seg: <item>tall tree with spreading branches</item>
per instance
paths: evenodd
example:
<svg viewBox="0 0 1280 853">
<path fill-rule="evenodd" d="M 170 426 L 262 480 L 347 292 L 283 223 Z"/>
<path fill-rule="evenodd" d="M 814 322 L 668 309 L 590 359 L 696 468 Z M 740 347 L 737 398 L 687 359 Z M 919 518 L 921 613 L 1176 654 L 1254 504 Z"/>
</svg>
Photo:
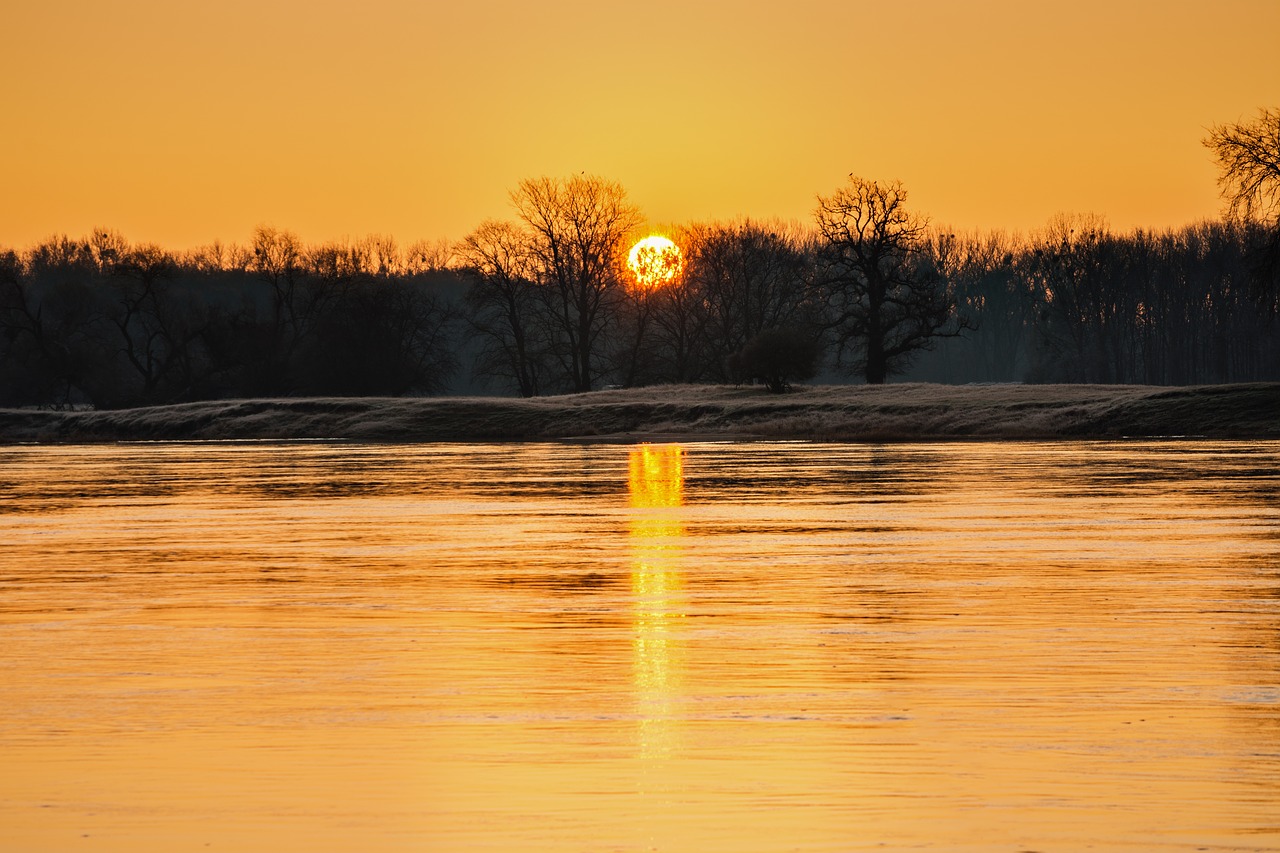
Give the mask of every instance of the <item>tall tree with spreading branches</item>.
<svg viewBox="0 0 1280 853">
<path fill-rule="evenodd" d="M 1230 214 L 1250 218 L 1270 219 L 1280 215 L 1280 109 L 1272 110 L 1263 108 L 1254 122 L 1212 126 L 1203 144 L 1213 152 L 1220 168 L 1219 183 Z"/>
<path fill-rule="evenodd" d="M 868 384 L 882 384 L 892 372 L 905 368 L 916 353 L 931 348 L 936 338 L 958 335 L 967 325 L 957 313 L 955 297 L 929 252 L 927 220 L 906 208 L 907 192 L 899 181 L 883 183 L 850 175 L 848 184 L 829 196 L 819 196 L 815 218 L 822 240 L 819 252 L 823 261 L 822 290 L 831 311 L 830 327 L 835 336 L 838 358 L 861 370 Z"/>
<path fill-rule="evenodd" d="M 1203 142 L 1214 154 L 1220 169 L 1219 182 L 1229 217 L 1261 230 L 1253 251 L 1253 272 L 1258 290 L 1257 295 L 1274 310 L 1280 307 L 1280 108 L 1274 110 L 1262 108 L 1254 121 L 1213 126 Z"/>
<path fill-rule="evenodd" d="M 622 185 L 598 177 L 577 175 L 566 179 L 539 178 L 522 181 L 510 195 L 514 206 L 530 237 L 530 250 L 537 280 L 542 289 L 559 332 L 555 354 L 573 392 L 588 392 L 602 371 L 598 360 L 605 342 L 605 334 L 621 295 L 621 255 L 628 237 L 642 221 L 638 209 L 628 201 Z"/>
</svg>

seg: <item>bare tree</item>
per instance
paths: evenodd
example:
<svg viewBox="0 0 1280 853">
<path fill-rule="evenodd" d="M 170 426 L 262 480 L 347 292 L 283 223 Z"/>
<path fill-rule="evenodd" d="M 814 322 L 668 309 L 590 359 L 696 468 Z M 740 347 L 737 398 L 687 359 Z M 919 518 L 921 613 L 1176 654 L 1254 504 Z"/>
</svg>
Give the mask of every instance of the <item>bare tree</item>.
<svg viewBox="0 0 1280 853">
<path fill-rule="evenodd" d="M 448 269 L 456 259 L 457 248 L 446 239 L 442 238 L 433 241 L 421 240 L 412 243 L 406 250 L 404 262 L 406 271 L 412 274 L 440 271 Z"/>
<path fill-rule="evenodd" d="M 785 327 L 807 327 L 813 324 L 811 297 L 812 263 L 811 240 L 797 228 L 783 223 L 765 223 L 748 221 L 692 227 L 685 234 L 689 259 L 686 276 L 690 290 L 696 295 L 695 307 L 701 307 L 706 316 L 699 333 L 703 343 L 706 372 L 719 381 L 735 379 L 725 360 L 767 330 Z"/>
<path fill-rule="evenodd" d="M 403 267 L 400 251 L 393 237 L 386 235 L 373 234 L 366 237 L 358 243 L 366 260 L 366 268 L 368 272 L 383 278 L 398 274 L 402 271 Z"/>
<path fill-rule="evenodd" d="M 636 330 L 644 337 L 643 344 L 631 349 L 632 364 L 624 366 L 623 376 L 628 378 L 628 384 L 662 381 L 689 382 L 706 378 L 707 327 L 709 314 L 701 292 L 690 282 L 687 266 L 674 280 L 652 292 L 639 287 L 632 290 L 633 315 L 649 324 L 649 330 L 644 329 L 645 322 L 637 323 Z"/>
<path fill-rule="evenodd" d="M 109 319 L 118 334 L 119 352 L 132 370 L 134 380 L 118 402 L 168 402 L 189 397 L 201 368 L 200 339 L 208 328 L 209 314 L 203 299 L 178 289 L 179 268 L 171 255 L 156 245 L 140 245 L 129 248 L 126 243 L 123 254 L 114 261 L 108 281 L 113 298 Z"/>
<path fill-rule="evenodd" d="M 1111 232 L 1104 218 L 1095 214 L 1057 214 L 1033 240 L 1033 250 L 1023 269 L 1036 291 L 1039 304 L 1036 320 L 1040 350 L 1031 377 L 1043 381 L 1113 383 L 1122 369 L 1121 344 L 1125 316 L 1131 312 L 1123 302 L 1129 295 L 1114 285 L 1123 275 L 1124 258 L 1118 238 Z"/>
<path fill-rule="evenodd" d="M 87 241 L 89 249 L 98 267 L 100 273 L 109 274 L 125 264 L 130 251 L 129 243 L 122 235 L 113 230 L 102 228 L 97 228 L 92 233 Z"/>
<path fill-rule="evenodd" d="M 255 231 L 252 246 L 254 259 L 252 270 L 269 283 L 272 289 L 272 321 L 276 330 L 275 339 L 283 338 L 287 329 L 295 339 L 299 336 L 300 318 L 297 306 L 298 296 L 297 292 L 302 270 L 303 256 L 303 246 L 294 233 L 260 225 Z"/>
<path fill-rule="evenodd" d="M 248 249 L 238 244 L 225 244 L 218 240 L 213 242 L 179 254 L 178 263 L 185 268 L 208 274 L 228 271 L 245 272 L 254 266 L 254 254 Z"/>
<path fill-rule="evenodd" d="M 1268 218 L 1280 215 L 1280 109 L 1272 110 L 1263 108 L 1255 122 L 1213 126 L 1203 143 L 1214 152 L 1220 168 L 1219 183 L 1230 214 L 1251 218 Z"/>
<path fill-rule="evenodd" d="M 298 355 L 314 338 L 316 327 L 328 307 L 348 283 L 347 270 L 359 268 L 364 262 L 357 255 L 342 256 L 350 249 L 308 250 L 293 232 L 260 225 L 255 231 L 252 247 L 254 258 L 252 270 L 271 287 L 270 327 L 261 369 L 265 369 L 267 386 L 277 393 L 292 393 L 292 374 L 297 366 Z M 325 275 L 324 264 L 330 262 L 332 275 Z"/>
<path fill-rule="evenodd" d="M 955 298 L 927 254 L 927 220 L 905 209 L 907 192 L 900 182 L 883 183 L 851 176 L 847 185 L 829 196 L 819 196 L 815 217 L 823 243 L 819 251 L 824 265 L 822 289 L 832 313 L 829 324 L 835 335 L 838 360 L 852 357 L 852 367 L 861 369 L 868 384 L 882 384 L 889 374 L 905 367 L 916 353 L 931 347 L 935 338 L 957 336 L 968 324 L 957 314 Z"/>
<path fill-rule="evenodd" d="M 468 319 L 472 330 L 480 336 L 481 344 L 476 373 L 506 378 L 513 382 L 521 396 L 529 397 L 541 394 L 545 338 L 540 332 L 540 319 L 528 234 L 513 223 L 488 220 L 465 238 L 456 250 L 471 285 L 467 294 Z"/>
<path fill-rule="evenodd" d="M 1256 296 L 1273 311 L 1280 310 L 1280 111 L 1263 108 L 1254 122 L 1213 126 L 1203 143 L 1215 154 L 1220 169 L 1219 182 L 1229 217 L 1237 217 L 1247 222 L 1256 220 L 1254 245 L 1251 251 Z"/>
<path fill-rule="evenodd" d="M 626 239 L 642 221 L 637 209 L 628 202 L 622 185 L 598 177 L 577 175 L 567 179 L 536 178 L 522 181 L 510 198 L 531 236 L 530 247 L 538 283 L 547 289 L 558 338 L 554 352 L 571 391 L 588 392 L 601 371 L 596 361 L 603 348 L 614 305 L 622 291 L 621 256 Z"/>
<path fill-rule="evenodd" d="M 984 381 L 1009 381 L 1019 377 L 1020 362 L 1036 313 L 1037 293 L 1019 267 L 1018 261 L 1026 255 L 1021 239 L 999 231 L 983 233 L 955 233 L 934 231 L 930 238 L 930 252 L 956 297 L 958 307 L 970 321 L 973 332 L 966 341 L 948 340 L 938 347 L 944 358 L 934 360 L 944 380 L 962 376 Z"/>
<path fill-rule="evenodd" d="M 108 401 L 116 362 L 106 316 L 109 301 L 102 292 L 100 266 L 89 240 L 72 240 L 63 235 L 50 238 L 29 250 L 10 270 L 18 274 L 10 279 L 0 302 L 0 333 L 7 337 L 21 366 L 22 384 L 42 386 L 50 393 L 43 401 L 59 407 L 85 401 L 101 404 Z"/>
</svg>

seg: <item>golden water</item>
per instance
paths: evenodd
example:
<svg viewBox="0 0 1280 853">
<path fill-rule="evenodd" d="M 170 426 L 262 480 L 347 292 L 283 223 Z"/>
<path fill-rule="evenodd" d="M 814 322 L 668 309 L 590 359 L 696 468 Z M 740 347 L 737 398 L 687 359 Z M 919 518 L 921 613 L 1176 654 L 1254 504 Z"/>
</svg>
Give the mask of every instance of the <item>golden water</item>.
<svg viewBox="0 0 1280 853">
<path fill-rule="evenodd" d="M 796 444 L 369 446 L 330 444 L 179 444 L 0 448 L 0 846 L 4 851 L 413 851 L 1280 850 L 1280 442 L 855 445 Z"/>
</svg>

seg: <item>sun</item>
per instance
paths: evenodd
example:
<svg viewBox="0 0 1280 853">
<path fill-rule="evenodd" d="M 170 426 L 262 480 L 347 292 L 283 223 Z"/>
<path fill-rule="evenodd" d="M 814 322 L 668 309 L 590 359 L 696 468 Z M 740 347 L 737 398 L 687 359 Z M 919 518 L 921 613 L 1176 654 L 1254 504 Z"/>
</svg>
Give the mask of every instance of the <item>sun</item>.
<svg viewBox="0 0 1280 853">
<path fill-rule="evenodd" d="M 672 282 L 682 272 L 684 264 L 683 255 L 678 245 L 665 236 L 651 235 L 640 240 L 632 246 L 628 254 L 627 264 L 640 286 L 650 290 L 660 288 Z"/>
</svg>

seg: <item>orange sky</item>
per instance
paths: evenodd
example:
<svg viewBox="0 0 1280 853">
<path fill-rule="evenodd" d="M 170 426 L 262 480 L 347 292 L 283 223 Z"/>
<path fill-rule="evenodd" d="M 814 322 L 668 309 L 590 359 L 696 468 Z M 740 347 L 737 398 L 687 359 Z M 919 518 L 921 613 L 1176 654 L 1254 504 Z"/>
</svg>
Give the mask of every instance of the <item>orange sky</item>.
<svg viewBox="0 0 1280 853">
<path fill-rule="evenodd" d="M 1103 213 L 1116 228 L 1175 226 L 1218 214 L 1216 170 L 1201 141 L 1209 124 L 1252 118 L 1261 106 L 1280 107 L 1280 0 L 1169 0 L 1165 2 L 844 2 L 837 0 L 630 3 L 505 0 L 441 3 L 424 0 L 226 0 L 196 4 L 157 0 L 20 0 L 0 5 L 0 81 L 5 117 L 0 126 L 0 245 L 24 247 L 57 231 L 79 236 L 100 225 L 178 249 L 218 239 L 245 242 L 260 222 L 293 229 L 307 242 L 385 232 L 401 240 L 460 238 L 487 217 L 510 217 L 507 193 L 521 178 L 587 172 L 620 181 L 655 225 L 740 216 L 808 219 L 816 193 L 831 192 L 850 174 L 905 181 L 914 207 L 953 227 L 1030 229 L 1061 211 Z"/>
</svg>

